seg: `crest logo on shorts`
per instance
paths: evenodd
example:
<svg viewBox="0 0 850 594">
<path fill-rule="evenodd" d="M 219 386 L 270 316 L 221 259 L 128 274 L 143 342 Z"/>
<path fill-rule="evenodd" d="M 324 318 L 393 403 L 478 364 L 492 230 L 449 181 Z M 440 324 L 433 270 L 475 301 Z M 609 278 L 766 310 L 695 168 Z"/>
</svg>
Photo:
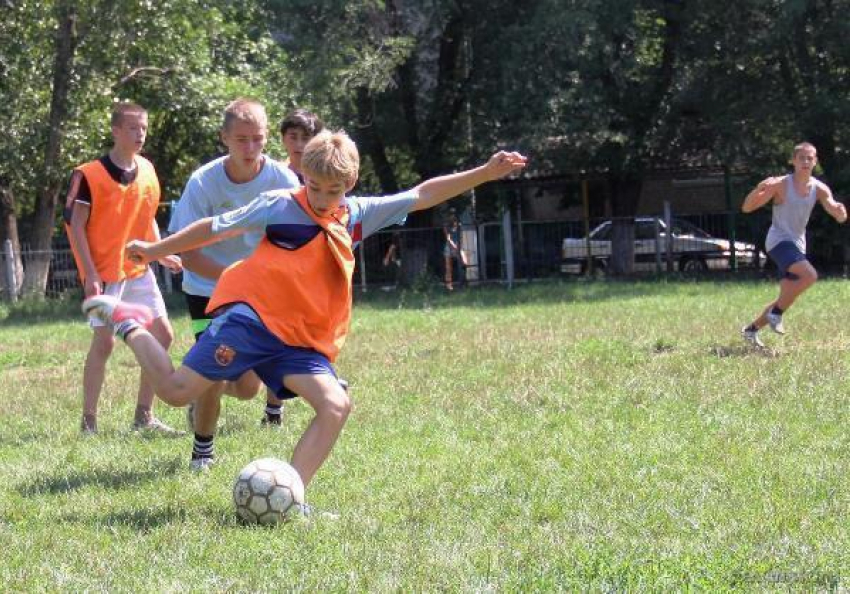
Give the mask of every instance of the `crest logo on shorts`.
<svg viewBox="0 0 850 594">
<path fill-rule="evenodd" d="M 224 344 L 220 344 L 217 348 L 214 355 L 215 361 L 221 366 L 226 366 L 233 362 L 237 352 L 232 348 Z"/>
</svg>

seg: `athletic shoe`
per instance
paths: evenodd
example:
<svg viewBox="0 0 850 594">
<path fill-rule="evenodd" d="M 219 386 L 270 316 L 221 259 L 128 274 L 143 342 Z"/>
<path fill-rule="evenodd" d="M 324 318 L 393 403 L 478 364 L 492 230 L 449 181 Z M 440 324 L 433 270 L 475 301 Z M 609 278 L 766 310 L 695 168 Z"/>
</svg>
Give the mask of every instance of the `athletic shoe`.
<svg viewBox="0 0 850 594">
<path fill-rule="evenodd" d="M 95 421 L 86 420 L 85 415 L 81 420 L 80 431 L 82 436 L 93 436 L 97 435 L 98 431 L 97 426 Z"/>
<path fill-rule="evenodd" d="M 321 511 L 317 510 L 312 506 L 306 503 L 294 505 L 292 514 L 294 518 L 300 518 L 306 520 L 316 519 L 317 518 L 323 520 L 337 520 L 340 518 L 339 514 L 327 511 Z"/>
<path fill-rule="evenodd" d="M 745 340 L 754 346 L 760 348 L 764 348 L 765 344 L 761 340 L 758 335 L 758 330 L 753 330 L 746 326 L 741 329 L 742 336 Z"/>
<path fill-rule="evenodd" d="M 269 415 L 267 412 L 261 420 L 261 426 L 268 427 L 273 427 L 277 428 L 282 426 L 282 414 L 278 415 Z"/>
<path fill-rule="evenodd" d="M 185 432 L 172 428 L 155 417 L 151 417 L 146 421 L 134 421 L 132 428 L 133 430 L 153 435 L 154 434 L 170 437 L 177 437 L 185 435 Z"/>
<path fill-rule="evenodd" d="M 82 310 L 85 315 L 98 319 L 112 329 L 114 333 L 123 339 L 134 329 L 147 327 L 153 322 L 153 313 L 150 308 L 143 305 L 123 302 L 114 296 L 106 295 L 96 295 L 85 300 L 82 305 Z"/>
<path fill-rule="evenodd" d="M 785 334 L 785 332 L 782 315 L 780 314 L 776 314 L 771 312 L 766 315 L 767 320 L 772 330 L 778 334 L 783 335 Z"/>
<path fill-rule="evenodd" d="M 190 470 L 197 472 L 208 472 L 215 463 L 215 458 L 211 457 L 199 457 L 197 458 L 193 458 L 190 462 Z"/>
</svg>

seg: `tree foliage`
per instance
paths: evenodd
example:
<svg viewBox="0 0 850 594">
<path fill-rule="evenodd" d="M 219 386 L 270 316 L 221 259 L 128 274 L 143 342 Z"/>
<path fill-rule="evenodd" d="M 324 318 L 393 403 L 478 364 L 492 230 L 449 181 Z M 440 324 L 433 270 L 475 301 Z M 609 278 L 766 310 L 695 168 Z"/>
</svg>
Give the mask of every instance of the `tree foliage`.
<svg viewBox="0 0 850 594">
<path fill-rule="evenodd" d="M 850 0 L 740 0 L 731 15 L 727 4 L 702 0 L 538 0 L 520 3 L 505 0 L 212 0 L 111 1 L 19 0 L 0 4 L 0 115 L 6 129 L 0 139 L 0 189 L 15 198 L 26 238 L 37 236 L 31 223 L 50 202 L 35 198 L 60 192 L 71 166 L 96 157 L 109 143 L 107 116 L 112 101 L 132 98 L 150 109 L 152 126 L 147 151 L 159 169 L 167 199 L 176 198 L 191 169 L 218 153 L 217 132 L 222 107 L 237 95 L 253 95 L 267 104 L 274 121 L 296 105 L 317 111 L 332 127 L 344 127 L 355 137 L 363 152 L 362 190 L 390 192 L 428 176 L 476 163 L 494 148 L 516 148 L 532 155 L 533 174 L 586 172 L 605 177 L 612 214 L 633 214 L 645 172 L 660 166 L 720 165 L 773 173 L 784 165 L 792 142 L 809 138 L 819 149 L 825 178 L 840 194 L 850 191 L 847 96 L 850 47 L 844 41 L 850 32 Z M 54 67 L 62 13 L 70 6 L 76 11 L 73 55 L 62 121 L 50 121 L 51 101 L 56 95 Z M 628 265 L 629 228 L 620 233 L 624 272 Z M 49 167 L 51 129 L 59 140 L 55 167 Z"/>
</svg>

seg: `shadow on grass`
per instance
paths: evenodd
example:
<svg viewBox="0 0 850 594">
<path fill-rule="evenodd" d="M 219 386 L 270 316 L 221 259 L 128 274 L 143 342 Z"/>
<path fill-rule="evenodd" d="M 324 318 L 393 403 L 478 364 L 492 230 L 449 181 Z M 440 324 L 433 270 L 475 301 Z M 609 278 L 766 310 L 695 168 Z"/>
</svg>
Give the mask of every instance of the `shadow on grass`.
<svg viewBox="0 0 850 594">
<path fill-rule="evenodd" d="M 724 345 L 716 345 L 711 347 L 710 352 L 719 358 L 756 356 L 766 358 L 777 358 L 780 354 L 775 350 L 767 347 L 761 348 L 749 345 L 736 345 L 732 346 Z"/>
<path fill-rule="evenodd" d="M 186 509 L 169 507 L 162 509 L 141 509 L 116 512 L 108 514 L 101 519 L 98 524 L 111 527 L 127 527 L 143 533 L 162 526 L 178 522 L 183 523 L 187 521 L 188 515 Z"/>
<path fill-rule="evenodd" d="M 49 437 L 49 433 L 45 431 L 19 430 L 12 428 L 0 426 L 0 448 L 11 446 L 24 446 L 31 443 L 42 441 Z"/>
<path fill-rule="evenodd" d="M 84 471 L 77 471 L 71 470 L 67 473 L 39 478 L 18 488 L 19 494 L 26 497 L 46 494 L 51 495 L 67 493 L 88 487 L 97 487 L 109 489 L 120 489 L 159 479 L 166 475 L 172 475 L 184 468 L 183 460 L 178 459 L 154 462 L 148 470 L 124 470 L 113 468 L 101 468 Z"/>
</svg>

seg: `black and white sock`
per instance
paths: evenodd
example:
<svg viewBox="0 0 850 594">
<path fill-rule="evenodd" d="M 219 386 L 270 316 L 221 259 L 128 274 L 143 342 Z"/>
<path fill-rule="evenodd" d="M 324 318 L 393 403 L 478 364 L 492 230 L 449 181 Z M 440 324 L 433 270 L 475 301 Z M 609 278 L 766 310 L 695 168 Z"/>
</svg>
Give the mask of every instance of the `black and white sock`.
<svg viewBox="0 0 850 594">
<path fill-rule="evenodd" d="M 207 458 L 215 458 L 214 449 L 214 436 L 205 436 L 195 433 L 194 438 L 192 455 L 192 459 Z"/>
<path fill-rule="evenodd" d="M 282 408 L 281 405 L 274 405 L 267 402 L 265 410 L 266 418 L 271 422 L 280 421 L 281 419 Z"/>
<path fill-rule="evenodd" d="M 137 321 L 133 319 L 127 319 L 115 324 L 113 329 L 113 333 L 120 338 L 125 341 L 129 335 L 134 331 L 142 328 L 142 325 Z"/>
</svg>

